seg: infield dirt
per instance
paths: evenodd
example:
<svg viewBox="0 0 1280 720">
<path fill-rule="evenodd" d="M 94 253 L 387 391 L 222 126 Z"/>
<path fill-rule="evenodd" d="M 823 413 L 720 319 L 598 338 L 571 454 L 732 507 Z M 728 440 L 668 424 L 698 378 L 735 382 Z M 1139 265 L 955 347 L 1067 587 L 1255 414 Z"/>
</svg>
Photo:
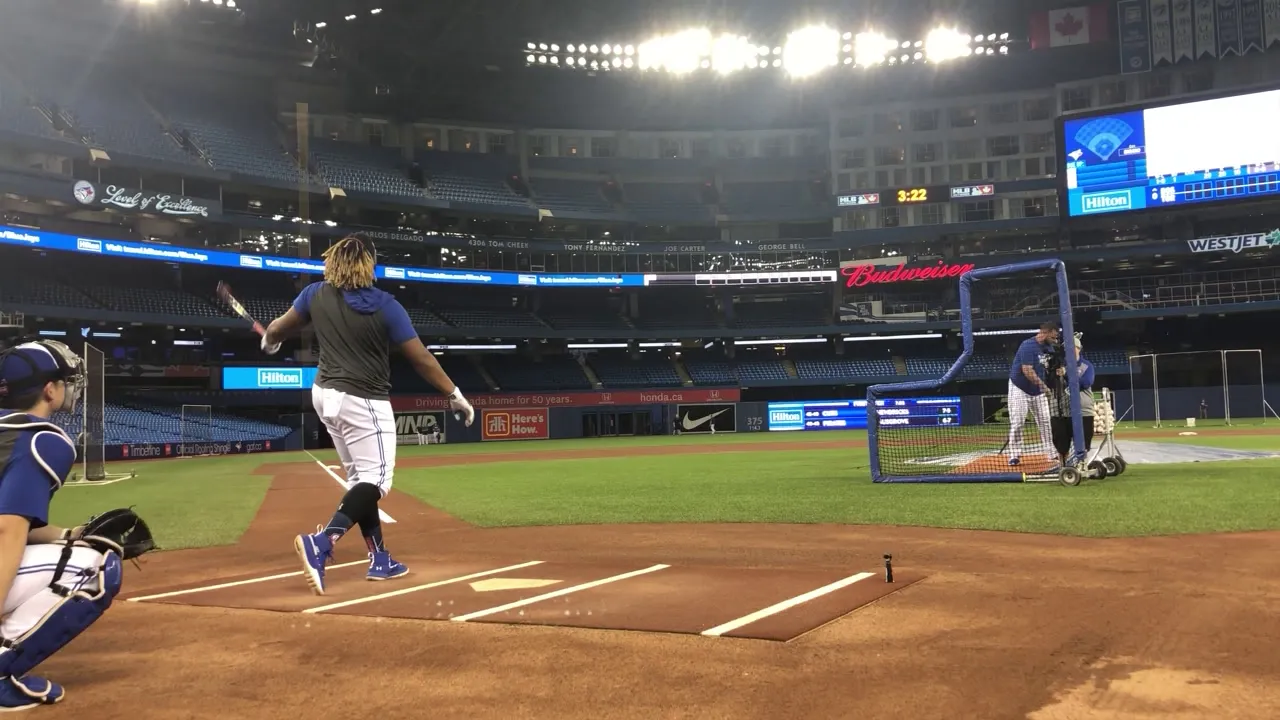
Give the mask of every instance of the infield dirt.
<svg viewBox="0 0 1280 720">
<path fill-rule="evenodd" d="M 69 698 L 60 706 L 38 710 L 43 718 L 268 718 L 278 714 L 311 718 L 982 718 L 1134 718 L 1280 718 L 1280 613 L 1280 532 L 1113 540 L 917 528 L 816 525 L 646 525 L 477 529 L 397 492 L 384 505 L 398 522 L 386 529 L 391 548 L 419 563 L 491 563 L 534 557 L 551 564 L 641 567 L 657 562 L 713 573 L 776 571 L 826 577 L 879 567 L 882 553 L 891 552 L 898 572 L 925 578 L 787 643 L 681 635 L 491 623 L 464 623 L 120 602 L 97 625 L 37 671 L 66 685 Z M 327 517 L 337 500 L 336 487 L 309 464 L 265 464 L 274 481 L 255 521 L 236 546 L 150 555 L 142 571 L 127 567 L 125 597 L 297 569 L 290 538 Z M 549 460 L 556 453 L 458 455 L 433 462 Z M 572 458 L 670 454 L 674 447 L 624 448 Z M 342 544 L 336 562 L 359 560 L 364 550 L 356 537 Z M 296 592 L 299 603 L 315 601 L 300 578 L 282 592 Z M 816 443 L 769 443 L 770 449 L 813 449 Z M 697 452 L 736 450 L 733 446 L 697 446 Z M 368 583 L 370 592 L 392 590 L 396 585 Z"/>
</svg>

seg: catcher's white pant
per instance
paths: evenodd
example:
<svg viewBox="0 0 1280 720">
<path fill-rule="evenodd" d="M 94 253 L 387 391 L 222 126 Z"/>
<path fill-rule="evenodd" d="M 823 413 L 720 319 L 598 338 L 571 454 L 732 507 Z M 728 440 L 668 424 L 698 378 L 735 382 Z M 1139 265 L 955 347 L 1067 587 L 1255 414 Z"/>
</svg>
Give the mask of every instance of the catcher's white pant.
<svg viewBox="0 0 1280 720">
<path fill-rule="evenodd" d="M 1040 454 L 1057 464 L 1059 460 L 1052 444 L 1048 399 L 1044 393 L 1034 396 L 1028 394 L 1009 381 L 1008 386 L 1007 403 L 1010 426 L 1007 455 L 1011 458 L 1020 458 L 1023 453 L 1023 432 L 1028 411 L 1032 413 L 1039 435 L 1039 445 L 1033 447 L 1031 452 Z"/>
<path fill-rule="evenodd" d="M 0 621 L 0 636 L 7 640 L 19 638 L 40 623 L 51 609 L 64 602 L 65 598 L 54 592 L 50 586 L 63 551 L 63 545 L 42 544 L 26 546 L 15 580 L 3 602 L 3 615 Z M 97 590 L 102 576 L 103 554 L 89 547 L 74 547 L 58 584 L 71 592 L 87 588 Z"/>
<path fill-rule="evenodd" d="M 384 497 L 392 488 L 396 457 L 396 425 L 391 403 L 386 400 L 370 400 L 353 396 L 337 390 L 312 386 L 313 406 L 329 432 L 349 482 L 365 482 L 377 486 Z"/>
</svg>

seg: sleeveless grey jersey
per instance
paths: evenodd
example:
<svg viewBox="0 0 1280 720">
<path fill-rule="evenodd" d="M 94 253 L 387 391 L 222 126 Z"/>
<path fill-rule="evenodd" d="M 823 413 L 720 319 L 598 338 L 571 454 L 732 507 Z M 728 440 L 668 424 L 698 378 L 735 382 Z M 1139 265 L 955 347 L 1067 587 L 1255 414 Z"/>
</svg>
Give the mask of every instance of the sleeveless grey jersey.
<svg viewBox="0 0 1280 720">
<path fill-rule="evenodd" d="M 310 301 L 310 312 L 319 347 L 319 363 L 315 383 L 321 387 L 334 389 L 362 398 L 377 400 L 388 400 L 391 390 L 389 356 L 390 337 L 384 307 L 371 312 L 360 312 L 352 308 L 345 299 L 342 291 L 324 282 L 317 290 Z"/>
</svg>

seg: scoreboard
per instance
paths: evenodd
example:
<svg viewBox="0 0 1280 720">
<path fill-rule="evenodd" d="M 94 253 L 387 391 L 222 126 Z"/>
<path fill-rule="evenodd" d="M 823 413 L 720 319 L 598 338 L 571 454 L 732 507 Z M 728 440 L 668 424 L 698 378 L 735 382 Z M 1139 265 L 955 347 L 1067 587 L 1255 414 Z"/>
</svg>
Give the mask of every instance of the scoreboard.
<svg viewBox="0 0 1280 720">
<path fill-rule="evenodd" d="M 837 197 L 837 205 L 842 208 L 851 207 L 911 205 L 993 197 L 996 191 L 993 184 L 976 184 L 974 185 L 957 185 L 917 186 L 872 192 L 841 195 Z"/>
<path fill-rule="evenodd" d="M 1062 181 L 1067 216 L 1078 217 L 1280 196 L 1280 97 L 1280 89 L 1190 101 L 1167 101 L 1139 108 L 1089 113 L 1060 120 L 1062 166 L 1058 174 Z"/>
<path fill-rule="evenodd" d="M 839 400 L 784 402 L 771 402 L 767 404 L 768 431 L 805 431 L 855 429 L 865 429 L 867 425 L 867 400 Z M 929 397 L 925 398 L 893 398 L 876 400 L 879 426 L 927 426 L 960 425 L 960 397 Z"/>
</svg>

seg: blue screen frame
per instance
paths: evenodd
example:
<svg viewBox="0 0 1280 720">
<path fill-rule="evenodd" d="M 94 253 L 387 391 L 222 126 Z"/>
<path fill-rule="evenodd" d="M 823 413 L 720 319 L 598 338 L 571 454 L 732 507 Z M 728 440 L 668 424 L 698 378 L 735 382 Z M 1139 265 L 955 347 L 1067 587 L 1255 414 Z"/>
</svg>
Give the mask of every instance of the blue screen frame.
<svg viewBox="0 0 1280 720">
<path fill-rule="evenodd" d="M 1181 212 L 1253 201 L 1280 199 L 1280 171 L 1251 175 L 1235 175 L 1206 179 L 1198 175 L 1169 178 L 1169 185 L 1198 198 L 1189 198 L 1170 203 L 1151 200 L 1151 194 L 1163 185 L 1146 183 L 1139 186 L 1105 188 L 1093 193 L 1096 207 L 1084 208 L 1084 193 L 1067 188 L 1069 154 L 1082 149 L 1075 135 L 1082 126 L 1099 119 L 1114 119 L 1129 126 L 1132 134 L 1121 143 L 1121 147 L 1140 146 L 1144 151 L 1132 156 L 1136 163 L 1143 163 L 1141 170 L 1145 174 L 1146 129 L 1142 117 L 1146 110 L 1279 91 L 1280 83 L 1258 85 L 1163 99 L 1116 108 L 1087 110 L 1059 115 L 1056 121 L 1057 150 L 1056 169 L 1060 214 L 1064 221 L 1079 222 L 1095 218 L 1128 217 L 1147 214 Z M 1100 158 L 1083 150 L 1097 165 Z M 1110 168 L 1103 172 L 1117 173 L 1119 168 Z"/>
</svg>

